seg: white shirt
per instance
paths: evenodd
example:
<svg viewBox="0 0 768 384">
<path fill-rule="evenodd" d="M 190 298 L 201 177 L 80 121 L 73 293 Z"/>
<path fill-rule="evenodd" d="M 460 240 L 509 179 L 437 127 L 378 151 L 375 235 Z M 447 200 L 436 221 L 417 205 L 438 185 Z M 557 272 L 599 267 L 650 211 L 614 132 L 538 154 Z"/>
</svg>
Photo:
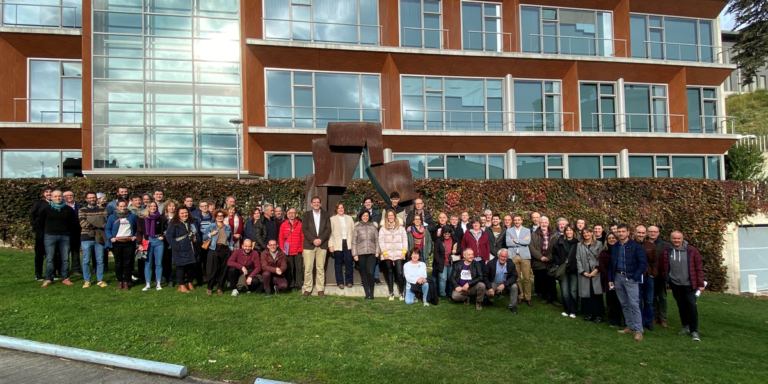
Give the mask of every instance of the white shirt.
<svg viewBox="0 0 768 384">
<path fill-rule="evenodd" d="M 463 222 L 460 222 L 460 225 L 464 232 L 468 231 L 467 230 L 467 223 Z"/>
<path fill-rule="evenodd" d="M 516 239 L 519 240 L 520 240 L 520 234 L 522 227 L 515 227 Z M 516 254 L 519 254 L 519 250 L 520 249 L 516 248 Z"/>
<path fill-rule="evenodd" d="M 315 212 L 313 209 L 313 216 L 317 234 L 317 236 L 319 236 L 319 232 L 320 220 L 321 213 L 318 211 L 319 212 Z"/>
<path fill-rule="evenodd" d="M 116 237 L 130 237 L 131 235 L 131 227 L 130 223 L 127 218 L 123 218 L 119 220 L 119 227 L 117 232 Z"/>
<path fill-rule="evenodd" d="M 347 240 L 347 232 L 346 228 L 347 224 L 344 216 L 337 216 L 339 221 L 340 221 L 340 226 L 342 233 L 342 240 Z"/>
</svg>

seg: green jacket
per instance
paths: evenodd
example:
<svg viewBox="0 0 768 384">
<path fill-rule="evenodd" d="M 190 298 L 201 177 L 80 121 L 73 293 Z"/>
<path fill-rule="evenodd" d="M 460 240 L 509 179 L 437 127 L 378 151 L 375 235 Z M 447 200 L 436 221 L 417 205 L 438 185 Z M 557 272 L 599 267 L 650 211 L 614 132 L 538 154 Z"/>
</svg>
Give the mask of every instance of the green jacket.
<svg viewBox="0 0 768 384">
<path fill-rule="evenodd" d="M 424 226 L 424 244 L 422 249 L 423 253 L 422 258 L 425 264 L 429 265 L 429 257 L 432 253 L 433 243 L 430 232 L 426 226 Z M 414 247 L 414 237 L 411 231 L 407 231 L 408 240 L 408 244 L 409 250 Z M 409 254 L 405 261 L 410 261 L 410 254 Z"/>
</svg>

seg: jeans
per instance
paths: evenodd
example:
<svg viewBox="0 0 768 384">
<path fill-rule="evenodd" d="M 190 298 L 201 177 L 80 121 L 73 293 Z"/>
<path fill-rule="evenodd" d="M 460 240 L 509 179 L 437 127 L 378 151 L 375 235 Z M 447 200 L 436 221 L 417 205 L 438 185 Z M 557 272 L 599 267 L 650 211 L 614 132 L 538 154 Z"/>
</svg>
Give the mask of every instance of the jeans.
<svg viewBox="0 0 768 384">
<path fill-rule="evenodd" d="M 347 240 L 342 240 L 342 250 L 334 250 L 333 254 L 335 262 L 334 265 L 335 269 L 336 285 L 353 284 L 353 259 L 351 251 L 347 245 Z"/>
<path fill-rule="evenodd" d="M 666 282 L 662 280 L 658 282 L 654 282 L 654 289 L 653 306 L 654 314 L 658 317 L 660 321 L 667 321 L 667 291 Z"/>
<path fill-rule="evenodd" d="M 439 276 L 439 296 L 444 297 L 448 294 L 453 291 L 452 282 L 451 284 L 450 278 L 452 271 L 452 265 L 444 266 L 442 271 Z"/>
<path fill-rule="evenodd" d="M 678 307 L 681 322 L 683 326 L 688 326 L 691 332 L 698 332 L 698 320 L 697 301 L 695 294 L 697 290 L 694 289 L 690 286 L 686 286 L 676 285 L 670 282 L 670 287 Z"/>
<path fill-rule="evenodd" d="M 61 255 L 69 255 L 70 235 L 56 235 L 44 234 L 44 242 L 46 258 L 46 275 L 45 279 L 52 281 L 54 277 L 54 259 L 57 247 Z M 62 260 L 61 272 L 64 279 L 68 279 L 69 263 L 68 257 L 64 256 Z"/>
<path fill-rule="evenodd" d="M 563 279 L 560 281 L 560 285 L 563 303 L 563 311 L 569 314 L 577 314 L 578 310 L 578 274 L 565 272 Z"/>
<path fill-rule="evenodd" d="M 642 319 L 642 326 L 648 326 L 652 325 L 654 316 L 653 302 L 654 288 L 654 278 L 650 276 L 646 276 L 643 283 L 641 283 L 639 288 L 640 300 L 640 307 Z"/>
<path fill-rule="evenodd" d="M 413 293 L 410 288 L 411 287 L 410 283 L 406 284 L 405 302 L 408 306 L 414 303 L 419 301 L 416 298 L 416 294 Z M 429 290 L 429 283 L 425 282 L 422 286 L 422 291 L 424 303 L 426 301 Z"/>
<path fill-rule="evenodd" d="M 628 279 L 625 275 L 617 273 L 615 277 L 615 289 L 618 297 L 621 304 L 627 327 L 636 332 L 643 333 L 642 320 L 639 303 L 640 296 L 639 292 L 640 290 L 639 283 L 631 279 Z"/>
<path fill-rule="evenodd" d="M 85 282 L 90 282 L 91 274 L 91 260 L 95 259 L 97 265 L 96 270 L 97 281 L 99 282 L 103 281 L 104 267 L 104 245 L 97 243 L 93 240 L 89 240 L 87 241 L 82 241 L 81 246 L 83 253 L 83 261 L 82 266 L 83 278 Z M 95 254 L 95 258 L 91 257 Z"/>
<path fill-rule="evenodd" d="M 161 281 L 163 270 L 162 264 L 164 251 L 164 242 L 156 238 L 150 238 L 147 249 L 147 259 L 144 264 L 145 283 L 150 283 L 152 276 L 152 266 L 154 263 L 155 269 L 155 277 L 157 282 Z"/>
<path fill-rule="evenodd" d="M 377 263 L 375 267 L 374 275 L 374 279 L 379 279 L 379 271 L 380 271 L 378 263 Z"/>
</svg>

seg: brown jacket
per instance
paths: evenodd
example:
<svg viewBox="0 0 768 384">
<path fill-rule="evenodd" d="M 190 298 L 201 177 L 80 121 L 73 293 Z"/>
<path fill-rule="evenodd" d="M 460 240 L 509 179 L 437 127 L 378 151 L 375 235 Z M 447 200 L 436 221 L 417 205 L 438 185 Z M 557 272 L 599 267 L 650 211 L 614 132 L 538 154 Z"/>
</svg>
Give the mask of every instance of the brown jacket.
<svg viewBox="0 0 768 384">
<path fill-rule="evenodd" d="M 645 251 L 647 256 L 647 265 L 646 272 L 650 277 L 656 278 L 658 274 L 659 270 L 659 256 L 657 252 L 656 245 L 652 242 L 648 240 L 644 240 L 641 244 Z"/>
<path fill-rule="evenodd" d="M 273 259 L 272 256 L 268 250 L 263 251 L 260 256 L 261 260 L 261 268 L 262 272 L 266 271 L 272 274 L 277 274 L 276 268 L 280 268 L 284 274 L 287 269 L 287 258 L 284 252 L 278 248 L 277 251 L 277 257 Z"/>
<path fill-rule="evenodd" d="M 554 229 L 550 228 L 548 229 L 549 239 L 548 249 L 542 250 L 544 238 L 541 228 L 540 227 L 533 233 L 529 247 L 531 255 L 531 268 L 536 270 L 541 269 L 549 269 L 552 265 L 552 257 L 553 249 L 558 239 L 558 235 Z M 544 255 L 550 260 L 547 262 L 542 262 L 541 259 Z"/>
<path fill-rule="evenodd" d="M 309 211 L 305 212 L 302 218 L 302 232 L 304 236 L 303 250 L 313 250 L 317 248 L 313 243 L 315 239 L 321 239 L 320 249 L 328 249 L 328 242 L 331 236 L 331 223 L 329 213 L 321 209 L 320 212 L 320 220 L 319 231 L 315 226 L 313 210 L 310 209 Z"/>
</svg>

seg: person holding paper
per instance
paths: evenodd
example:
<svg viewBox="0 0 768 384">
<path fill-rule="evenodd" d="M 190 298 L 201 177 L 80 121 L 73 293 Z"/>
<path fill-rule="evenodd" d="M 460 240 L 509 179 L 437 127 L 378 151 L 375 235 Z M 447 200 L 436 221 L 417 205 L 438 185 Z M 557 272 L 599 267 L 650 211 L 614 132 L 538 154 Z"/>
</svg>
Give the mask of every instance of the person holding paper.
<svg viewBox="0 0 768 384">
<path fill-rule="evenodd" d="M 679 334 L 690 334 L 693 341 L 700 341 L 698 330 L 698 315 L 696 299 L 698 293 L 703 292 L 705 288 L 702 259 L 698 250 L 690 244 L 684 244 L 683 234 L 679 231 L 674 231 L 671 235 L 672 246 L 664 250 L 661 257 L 661 268 L 664 281 L 668 282 L 678 307 L 680 317 L 683 328 Z"/>
</svg>

